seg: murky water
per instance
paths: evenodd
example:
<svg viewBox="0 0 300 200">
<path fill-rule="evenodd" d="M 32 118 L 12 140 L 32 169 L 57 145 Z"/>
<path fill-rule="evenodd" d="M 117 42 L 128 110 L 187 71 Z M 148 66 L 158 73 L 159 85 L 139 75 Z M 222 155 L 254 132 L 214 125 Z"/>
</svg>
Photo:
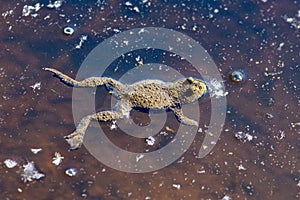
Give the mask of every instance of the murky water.
<svg viewBox="0 0 300 200">
<path fill-rule="evenodd" d="M 235 199 L 296 199 L 300 198 L 299 137 L 299 38 L 300 10 L 298 1 L 276 2 L 268 0 L 252 1 L 181 1 L 128 1 L 64 1 L 51 4 L 47 1 L 16 1 L 2 2 L 0 8 L 1 41 L 0 60 L 0 84 L 1 88 L 0 115 L 0 199 L 211 199 L 220 199 L 228 197 Z M 211 55 L 224 79 L 227 94 L 227 115 L 222 134 L 212 152 L 204 158 L 200 159 L 196 157 L 204 137 L 204 132 L 199 132 L 191 146 L 180 159 L 169 166 L 155 172 L 136 174 L 121 172 L 107 167 L 93 157 L 84 146 L 78 150 L 69 152 L 68 145 L 62 137 L 73 131 L 75 127 L 72 112 L 72 89 L 41 69 L 45 66 L 50 66 L 58 69 L 73 77 L 90 51 L 105 39 L 121 31 L 148 26 L 165 27 L 181 32 L 198 41 Z M 189 64 L 184 60 L 150 51 L 151 53 L 133 52 L 132 57 L 114 62 L 106 73 L 118 79 L 137 62 L 136 58 L 139 54 L 145 62 L 155 62 L 177 67 L 185 76 L 194 75 Z M 142 152 L 148 148 L 144 140 L 128 137 L 119 130 L 110 130 L 111 122 L 100 124 L 104 131 L 113 142 L 123 149 Z M 23 164 L 33 161 L 38 173 L 43 173 L 45 177 L 24 183 L 21 178 Z M 208 96 L 199 101 L 201 121 L 199 126 L 204 131 L 209 122 L 210 102 Z M 110 97 L 103 88 L 98 88 L 96 96 L 100 98 L 96 102 L 97 110 L 111 109 Z M 232 82 L 228 77 L 233 70 L 242 70 L 245 74 L 245 80 L 238 83 Z M 147 124 L 151 122 L 146 114 L 133 111 L 132 116 L 137 123 Z M 167 131 L 169 135 L 157 137 L 159 144 L 152 148 L 161 148 L 172 140 L 172 133 Z M 179 125 L 172 113 L 168 113 L 167 125 L 175 130 Z M 58 167 L 51 163 L 55 152 L 60 152 L 64 158 Z M 7 158 L 17 162 L 18 166 L 9 169 L 4 162 Z M 62 30 L 66 25 L 74 28 L 73 36 L 64 34 Z M 75 176 L 70 177 L 65 174 L 65 169 L 74 168 L 78 171 Z M 243 141 L 236 138 L 238 134 L 249 134 Z M 41 152 L 35 154 L 31 152 L 31 148 L 42 148 Z M 27 12 L 25 5 L 34 6 Z M 116 67 L 120 68 L 114 73 Z"/>
</svg>

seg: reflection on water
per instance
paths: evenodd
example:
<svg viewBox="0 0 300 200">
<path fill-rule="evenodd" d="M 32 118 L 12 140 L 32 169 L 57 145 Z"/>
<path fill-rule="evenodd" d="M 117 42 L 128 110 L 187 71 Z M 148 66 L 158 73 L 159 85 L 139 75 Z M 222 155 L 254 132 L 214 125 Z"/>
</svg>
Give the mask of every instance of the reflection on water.
<svg viewBox="0 0 300 200">
<path fill-rule="evenodd" d="M 35 1 L 39 3 L 12 1 L 1 3 L 1 24 L 0 79 L 1 93 L 0 110 L 1 143 L 0 168 L 0 199 L 197 199 L 221 199 L 226 196 L 235 199 L 294 199 L 299 198 L 299 131 L 299 64 L 297 59 L 299 55 L 299 8 L 297 1 L 281 2 L 263 0 L 241 2 L 213 1 L 133 1 L 87 1 L 50 4 L 46 1 Z M 228 92 L 227 99 L 227 118 L 221 137 L 211 153 L 203 159 L 196 158 L 209 121 L 210 107 L 209 97 L 199 101 L 201 113 L 199 133 L 189 150 L 178 160 L 171 165 L 153 173 L 135 174 L 120 172 L 105 166 L 94 158 L 84 147 L 76 151 L 69 152 L 67 144 L 62 137 L 75 129 L 72 114 L 72 88 L 66 86 L 42 71 L 43 66 L 54 67 L 74 77 L 80 65 L 92 49 L 105 39 L 121 31 L 147 26 L 154 26 L 170 28 L 188 35 L 205 47 L 218 66 Z M 106 72 L 115 77 L 120 77 L 142 59 L 143 63 L 152 62 L 173 66 L 186 76 L 194 75 L 193 68 L 185 61 L 167 54 L 132 52 L 132 57 L 128 56 L 113 63 L 112 70 Z M 142 139 L 137 141 L 116 130 L 110 130 L 111 122 L 101 123 L 101 127 L 113 142 L 123 148 L 143 151 L 150 148 Z M 33 162 L 37 172 L 46 175 L 39 179 L 24 183 L 21 178 L 24 171 L 23 165 Z M 111 109 L 110 96 L 100 87 L 97 91 L 97 110 Z M 241 82 L 230 81 L 230 73 L 241 70 L 245 73 L 246 80 Z M 164 129 L 166 135 L 160 134 L 158 148 L 171 141 L 173 133 Z M 176 130 L 179 122 L 167 112 L 168 126 Z M 64 157 L 61 164 L 57 166 L 51 163 L 56 151 Z M 149 123 L 144 115 L 135 110 L 132 116 L 144 123 Z M 5 163 L 6 158 L 18 162 L 18 166 L 9 169 Z M 70 26 L 75 30 L 72 35 L 63 34 L 64 26 Z M 76 168 L 76 176 L 66 176 L 65 170 Z M 33 154 L 32 149 L 42 148 L 41 152 Z M 245 140 L 238 137 L 248 134 Z M 116 67 L 120 69 L 114 73 Z"/>
</svg>

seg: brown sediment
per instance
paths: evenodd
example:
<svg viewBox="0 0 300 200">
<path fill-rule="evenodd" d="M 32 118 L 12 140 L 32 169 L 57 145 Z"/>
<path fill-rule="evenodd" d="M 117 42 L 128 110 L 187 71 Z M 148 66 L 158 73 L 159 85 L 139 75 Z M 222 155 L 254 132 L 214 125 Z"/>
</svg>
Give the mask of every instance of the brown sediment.
<svg viewBox="0 0 300 200">
<path fill-rule="evenodd" d="M 41 193 L 43 199 L 79 199 L 86 194 L 88 199 L 145 199 L 148 195 L 152 199 L 219 199 L 226 195 L 234 199 L 294 199 L 299 198 L 299 177 L 297 173 L 299 158 L 299 127 L 290 127 L 291 122 L 297 122 L 299 92 L 293 85 L 299 85 L 299 77 L 295 66 L 299 50 L 297 46 L 297 30 L 284 20 L 282 16 L 295 17 L 298 9 L 296 4 L 285 2 L 244 2 L 239 5 L 226 2 L 215 6 L 220 12 L 210 19 L 211 8 L 191 2 L 185 7 L 180 3 L 176 6 L 170 3 L 151 1 L 151 7 L 143 9 L 141 14 L 129 10 L 117 1 L 107 2 L 103 10 L 92 3 L 86 3 L 92 10 L 92 14 L 77 4 L 66 4 L 60 9 L 41 8 L 37 17 L 21 17 L 22 9 L 25 3 L 1 2 L 1 13 L 13 8 L 13 14 L 0 18 L 1 31 L 0 42 L 0 73 L 1 99 L 0 104 L 1 152 L 0 199 L 41 199 Z M 163 26 L 180 31 L 199 41 L 211 54 L 224 77 L 226 88 L 229 93 L 227 97 L 229 111 L 221 137 L 211 154 L 202 159 L 195 158 L 205 134 L 205 127 L 209 122 L 209 112 L 205 106 L 210 102 L 199 102 L 202 110 L 200 122 L 203 132 L 199 132 L 190 148 L 179 161 L 155 173 L 137 174 L 123 173 L 105 166 L 95 159 L 83 146 L 80 151 L 70 152 L 63 136 L 75 128 L 72 115 L 72 90 L 68 87 L 64 87 L 43 71 L 41 67 L 55 67 L 73 77 L 83 60 L 93 47 L 115 33 L 107 27 L 125 30 L 142 26 Z M 7 158 L 15 159 L 20 165 L 33 160 L 37 168 L 47 176 L 43 179 L 27 184 L 22 183 L 17 168 L 7 169 L 3 162 Z M 107 134 L 121 147 L 137 152 L 143 152 L 145 145 L 143 139 L 136 140 L 123 134 L 121 130 L 109 131 L 109 121 L 101 125 Z M 232 69 L 243 69 L 247 75 L 244 83 L 238 84 L 231 82 L 226 78 Z M 233 136 L 238 131 L 248 132 L 254 136 L 254 140 L 242 143 Z M 63 34 L 61 27 L 77 23 L 75 34 L 69 37 Z M 52 165 L 52 156 L 58 150 L 65 158 L 59 167 Z M 82 34 L 88 35 L 88 40 L 80 50 L 74 48 Z M 282 74 L 274 78 L 264 75 L 266 66 L 272 72 L 283 70 Z M 78 174 L 74 177 L 67 177 L 64 171 L 70 167 L 78 168 Z M 182 73 L 186 72 L 188 76 L 193 75 L 181 62 L 174 62 L 172 66 L 178 66 Z M 174 130 L 179 124 L 175 118 L 170 118 L 167 125 Z M 273 114 L 274 118 L 268 120 L 256 112 Z M 29 87 L 41 81 L 41 89 L 34 91 Z M 41 147 L 43 151 L 35 155 L 29 149 Z M 286 43 L 280 52 L 277 48 L 281 42 Z M 104 102 L 101 110 L 107 109 L 108 105 Z M 283 60 L 285 67 L 277 67 Z M 190 30 L 196 23 L 197 31 Z M 179 190 L 171 185 L 180 184 Z M 78 14 L 83 14 L 83 19 L 77 18 Z M 187 29 L 178 29 L 185 24 Z M 67 18 L 71 18 L 71 22 L 66 24 Z M 49 13 L 51 19 L 44 19 Z M 131 17 L 121 19 L 125 14 Z M 65 19 L 58 14 L 66 14 Z M 161 137 L 162 144 L 167 140 Z M 286 135 L 281 138 L 282 130 Z M 107 156 L 113 156 L 108 151 Z M 8 30 L 11 24 L 13 29 Z M 18 192 L 19 187 L 23 192 Z"/>
</svg>

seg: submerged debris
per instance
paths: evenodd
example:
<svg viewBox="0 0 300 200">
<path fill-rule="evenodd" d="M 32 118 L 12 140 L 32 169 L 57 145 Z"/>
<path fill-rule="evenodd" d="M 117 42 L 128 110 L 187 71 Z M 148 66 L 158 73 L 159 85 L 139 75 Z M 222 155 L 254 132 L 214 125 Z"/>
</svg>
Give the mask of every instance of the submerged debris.
<svg viewBox="0 0 300 200">
<path fill-rule="evenodd" d="M 31 152 L 35 154 L 36 154 L 41 151 L 42 151 L 42 148 L 31 148 Z"/>
<path fill-rule="evenodd" d="M 139 154 L 141 155 L 137 155 L 136 157 L 136 161 L 137 163 L 140 159 L 144 158 L 144 154 Z"/>
<path fill-rule="evenodd" d="M 110 130 L 114 130 L 117 129 L 116 120 L 113 120 L 111 126 L 110 125 Z"/>
<path fill-rule="evenodd" d="M 25 165 L 23 165 L 23 171 L 21 175 L 21 179 L 25 182 L 32 181 L 35 179 L 37 180 L 45 176 L 44 174 L 37 171 L 34 165 L 34 162 L 29 162 Z"/>
<path fill-rule="evenodd" d="M 283 16 L 283 19 L 288 23 L 292 26 L 291 27 L 298 29 L 300 29 L 300 9 L 297 14 L 296 13 L 295 17 L 289 17 L 286 15 Z"/>
<path fill-rule="evenodd" d="M 146 138 L 146 142 L 149 146 L 153 146 L 155 143 L 155 138 L 152 136 L 150 136 Z"/>
<path fill-rule="evenodd" d="M 29 86 L 33 89 L 34 93 L 36 89 L 39 90 L 41 89 L 41 82 L 39 82 L 35 83 L 36 84 Z"/>
<path fill-rule="evenodd" d="M 253 136 L 248 133 L 240 132 L 239 132 L 235 134 L 236 139 L 237 139 L 243 142 L 250 141 L 253 139 Z"/>
<path fill-rule="evenodd" d="M 125 1 L 125 7 L 126 5 L 128 9 L 129 7 L 129 10 L 135 11 L 136 13 L 140 13 L 140 10 L 138 6 L 134 6 L 131 2 L 127 1 L 126 3 Z"/>
<path fill-rule="evenodd" d="M 275 135 L 275 138 L 279 140 L 281 140 L 285 138 L 285 136 L 286 136 L 284 131 L 283 130 L 279 130 L 279 131 L 278 135 Z"/>
<path fill-rule="evenodd" d="M 85 40 L 86 42 L 87 38 L 87 35 L 82 35 L 80 39 L 80 40 L 79 44 L 75 46 L 76 49 L 80 49 L 82 46 Z"/>
<path fill-rule="evenodd" d="M 180 184 L 172 184 L 173 187 L 179 190 L 180 190 L 181 186 Z"/>
<path fill-rule="evenodd" d="M 43 6 L 43 4 L 37 3 L 33 6 L 28 5 L 24 5 L 22 12 L 22 16 L 27 16 L 31 15 L 32 17 L 36 17 L 37 15 L 37 13 L 31 14 L 34 12 L 38 12 Z"/>
<path fill-rule="evenodd" d="M 57 166 L 60 164 L 61 164 L 61 163 L 64 158 L 65 157 L 61 156 L 62 155 L 58 152 L 55 152 L 55 154 L 53 158 L 52 159 L 52 163 Z"/>
<path fill-rule="evenodd" d="M 7 159 L 4 161 L 4 165 L 5 164 L 7 168 L 13 168 L 19 164 L 15 161 L 11 159 Z"/>
<path fill-rule="evenodd" d="M 230 196 L 226 195 L 221 199 L 224 200 L 232 200 L 232 198 Z"/>
<path fill-rule="evenodd" d="M 295 128 L 296 126 L 300 126 L 300 122 L 292 122 L 291 125 L 292 128 Z"/>
<path fill-rule="evenodd" d="M 175 130 L 174 130 L 168 126 L 166 126 L 165 130 L 166 128 L 166 131 L 173 133 L 175 133 Z"/>
<path fill-rule="evenodd" d="M 209 88 L 209 90 L 211 97 L 215 97 L 218 98 L 223 97 L 228 95 L 228 92 L 223 90 L 223 86 L 222 86 L 221 82 L 220 82 L 217 80 L 216 79 L 212 79 L 208 84 Z"/>
<path fill-rule="evenodd" d="M 143 61 L 140 56 L 138 56 L 134 59 L 137 61 L 137 66 L 143 66 Z"/>
<path fill-rule="evenodd" d="M 246 169 L 241 163 L 238 167 L 237 165 L 238 170 L 246 170 Z"/>
<path fill-rule="evenodd" d="M 270 113 L 266 113 L 265 116 L 267 119 L 273 119 L 274 117 L 274 115 Z"/>
<path fill-rule="evenodd" d="M 168 134 L 166 131 L 162 131 L 158 134 L 165 136 L 169 135 Z"/>
<path fill-rule="evenodd" d="M 58 1 L 54 1 L 54 3 L 48 2 L 50 3 L 46 6 L 49 8 L 51 8 L 49 9 L 55 8 L 55 9 L 60 7 L 62 4 L 63 0 L 56 0 Z"/>
</svg>

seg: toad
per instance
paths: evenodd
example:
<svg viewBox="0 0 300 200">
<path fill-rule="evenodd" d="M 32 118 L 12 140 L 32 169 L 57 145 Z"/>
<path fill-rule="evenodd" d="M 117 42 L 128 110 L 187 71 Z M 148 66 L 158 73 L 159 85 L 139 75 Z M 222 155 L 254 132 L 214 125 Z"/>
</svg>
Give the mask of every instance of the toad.
<svg viewBox="0 0 300 200">
<path fill-rule="evenodd" d="M 205 94 L 208 90 L 206 83 L 200 80 L 190 77 L 180 79 L 174 82 L 166 82 L 158 80 L 147 79 L 127 85 L 108 77 L 92 77 L 79 81 L 75 80 L 55 69 L 51 68 L 44 68 L 42 69 L 51 72 L 65 84 L 74 87 L 96 87 L 105 85 L 112 95 L 113 95 L 117 98 L 117 102 L 113 110 L 97 112 L 83 117 L 77 126 L 75 131 L 64 137 L 70 146 L 70 150 L 78 149 L 82 145 L 84 136 L 87 128 L 92 120 L 103 121 L 110 121 L 126 117 L 129 117 L 129 113 L 133 108 L 152 109 L 160 109 L 173 111 L 178 120 L 182 123 L 186 125 L 198 126 L 198 122 L 185 116 L 181 108 L 181 105 L 191 103 L 197 100 Z"/>
</svg>

